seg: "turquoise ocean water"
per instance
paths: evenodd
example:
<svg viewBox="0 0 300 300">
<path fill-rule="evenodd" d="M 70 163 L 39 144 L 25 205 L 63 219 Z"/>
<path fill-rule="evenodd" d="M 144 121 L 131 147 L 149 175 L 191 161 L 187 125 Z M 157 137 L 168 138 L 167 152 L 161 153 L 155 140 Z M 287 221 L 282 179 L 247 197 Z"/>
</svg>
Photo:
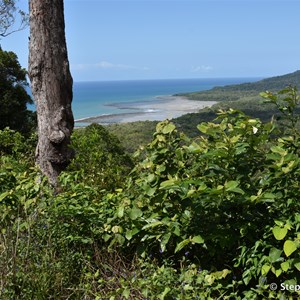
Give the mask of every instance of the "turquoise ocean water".
<svg viewBox="0 0 300 300">
<path fill-rule="evenodd" d="M 75 82 L 73 88 L 73 111 L 75 120 L 95 116 L 126 113 L 130 112 L 134 112 L 133 108 L 138 105 L 160 100 L 156 97 L 171 95 L 178 93 L 198 91 L 210 89 L 216 86 L 221 86 L 255 81 L 260 78 L 218 78 L 216 79 L 181 79 L 147 80 L 110 81 L 88 82 Z"/>
<path fill-rule="evenodd" d="M 162 101 L 159 96 L 168 96 L 179 93 L 192 92 L 211 89 L 216 86 L 221 86 L 256 81 L 262 78 L 209 78 L 205 79 L 201 79 L 174 79 L 152 80 L 134 80 L 112 81 L 75 82 L 73 85 L 73 100 L 72 107 L 75 120 L 78 120 L 90 117 L 106 115 L 110 115 L 130 113 L 136 112 L 136 107 L 143 104 L 150 104 L 155 101 Z M 34 104 L 27 107 L 32 110 L 35 110 Z"/>
</svg>

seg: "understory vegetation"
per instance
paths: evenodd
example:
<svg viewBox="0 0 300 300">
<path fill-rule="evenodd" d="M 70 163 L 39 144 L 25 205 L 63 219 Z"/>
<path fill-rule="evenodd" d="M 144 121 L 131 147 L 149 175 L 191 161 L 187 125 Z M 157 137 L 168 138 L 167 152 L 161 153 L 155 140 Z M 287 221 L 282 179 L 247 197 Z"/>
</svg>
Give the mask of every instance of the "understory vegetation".
<svg viewBox="0 0 300 300">
<path fill-rule="evenodd" d="M 300 147 L 299 116 L 295 111 L 299 98 L 295 88 L 287 88 L 275 94 L 267 92 L 261 95 L 281 112 L 283 123 L 279 126 L 275 118 L 265 122 L 234 109 L 219 110 L 214 122 L 203 122 L 197 125 L 198 136 L 188 137 L 173 123 L 167 120 L 158 124 L 150 142 L 136 151 L 134 155 L 127 154 L 118 139 L 105 128 L 95 124 L 74 132 L 71 142 L 77 156 L 60 178 L 60 189 L 54 192 L 33 164 L 36 135 L 25 139 L 22 135 L 7 128 L 0 131 L 0 299 L 11 299 L 206 299 L 297 299 L 300 295 L 295 289 L 300 283 Z"/>
</svg>

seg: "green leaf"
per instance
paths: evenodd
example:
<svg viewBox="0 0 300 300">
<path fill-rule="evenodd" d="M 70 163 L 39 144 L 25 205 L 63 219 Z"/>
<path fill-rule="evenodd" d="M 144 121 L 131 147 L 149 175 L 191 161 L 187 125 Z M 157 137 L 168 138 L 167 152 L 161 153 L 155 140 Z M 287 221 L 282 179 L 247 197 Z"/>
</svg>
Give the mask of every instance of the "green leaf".
<svg viewBox="0 0 300 300">
<path fill-rule="evenodd" d="M 201 146 L 198 144 L 194 142 L 192 142 L 190 146 L 189 144 L 188 151 L 189 151 L 193 153 L 201 152 L 202 150 Z"/>
<path fill-rule="evenodd" d="M 274 153 L 277 153 L 281 155 L 281 156 L 285 156 L 287 155 L 287 151 L 282 148 L 278 146 L 274 146 L 270 148 L 272 149 L 270 150 Z"/>
<path fill-rule="evenodd" d="M 288 231 L 287 228 L 284 227 L 282 228 L 278 226 L 275 226 L 272 230 L 274 236 L 277 240 L 281 240 L 284 239 Z"/>
<path fill-rule="evenodd" d="M 205 123 L 201 123 L 201 124 L 197 126 L 197 129 L 203 133 L 207 133 L 208 127 L 209 126 Z"/>
<path fill-rule="evenodd" d="M 276 277 L 279 277 L 281 275 L 282 271 L 282 269 L 277 269 L 275 272 Z"/>
<path fill-rule="evenodd" d="M 133 239 L 131 238 L 140 231 L 138 230 L 140 229 L 135 228 L 131 229 L 133 230 L 127 230 L 125 236 L 127 240 Z"/>
<path fill-rule="evenodd" d="M 212 285 L 213 284 L 215 280 L 215 276 L 211 275 L 210 276 L 209 274 L 205 276 L 205 281 L 210 285 Z"/>
<path fill-rule="evenodd" d="M 283 173 L 287 174 L 289 172 L 293 169 L 295 162 L 296 161 L 292 161 L 286 166 L 288 167 L 282 167 L 282 169 Z"/>
<path fill-rule="evenodd" d="M 174 186 L 178 187 L 177 183 L 179 182 L 175 179 L 174 178 L 161 182 L 160 187 L 160 189 L 171 187 L 175 187 Z"/>
<path fill-rule="evenodd" d="M 151 197 L 152 196 L 154 195 L 156 191 L 156 187 L 153 187 L 147 186 L 145 190 L 146 194 Z"/>
<path fill-rule="evenodd" d="M 166 234 L 162 237 L 160 245 L 162 252 L 164 252 L 166 248 L 166 246 L 171 236 L 171 233 L 167 233 L 169 234 Z"/>
<path fill-rule="evenodd" d="M 125 299 L 129 299 L 130 293 L 130 289 L 129 288 L 125 288 L 122 294 L 123 297 L 125 297 Z"/>
<path fill-rule="evenodd" d="M 103 235 L 103 239 L 106 243 L 111 237 L 111 235 L 107 234 L 105 234 Z"/>
<path fill-rule="evenodd" d="M 295 263 L 294 262 L 294 266 L 299 272 L 300 270 L 300 261 L 299 261 Z"/>
<path fill-rule="evenodd" d="M 143 212 L 138 208 L 133 208 L 129 211 L 129 215 L 128 213 L 130 219 L 133 220 L 135 220 L 143 215 Z"/>
<path fill-rule="evenodd" d="M 125 241 L 125 239 L 121 234 L 116 234 L 115 236 L 115 240 L 120 244 L 118 245 L 123 245 Z"/>
<path fill-rule="evenodd" d="M 163 224 L 161 221 L 156 221 L 149 223 L 143 226 L 142 229 L 143 230 L 156 227 Z"/>
<path fill-rule="evenodd" d="M 261 92 L 259 95 L 264 98 L 269 98 L 271 94 L 269 93 L 271 92 Z"/>
<path fill-rule="evenodd" d="M 205 243 L 204 242 L 204 239 L 199 235 L 194 237 L 193 237 L 191 241 L 194 243 L 201 244 Z"/>
<path fill-rule="evenodd" d="M 262 275 L 267 275 L 271 268 L 271 266 L 267 264 L 265 264 L 264 266 L 263 264 L 261 271 Z"/>
<path fill-rule="evenodd" d="M 0 202 L 6 198 L 10 193 L 9 192 L 5 192 L 1 194 L 0 197 Z"/>
<path fill-rule="evenodd" d="M 283 247 L 285 255 L 288 257 L 295 251 L 297 250 L 297 246 L 296 243 L 290 240 L 286 240 Z"/>
<path fill-rule="evenodd" d="M 164 135 L 160 134 L 159 133 L 156 137 L 157 141 L 162 142 L 166 142 L 166 137 Z"/>
<path fill-rule="evenodd" d="M 276 197 L 274 194 L 267 192 L 263 194 L 264 203 L 265 202 L 274 202 L 274 200 Z"/>
<path fill-rule="evenodd" d="M 173 232 L 176 236 L 180 236 L 181 234 L 180 228 L 177 226 L 176 225 Z"/>
<path fill-rule="evenodd" d="M 160 300 L 164 300 L 166 295 L 171 291 L 171 288 L 167 287 L 166 287 L 163 292 L 159 297 Z"/>
<path fill-rule="evenodd" d="M 287 230 L 291 230 L 292 227 L 289 221 L 287 221 L 287 222 L 284 226 Z"/>
<path fill-rule="evenodd" d="M 281 227 L 285 226 L 283 225 L 285 224 L 281 221 L 277 220 L 275 220 L 275 224 Z"/>
<path fill-rule="evenodd" d="M 230 191 L 235 193 L 244 194 L 244 191 L 240 188 L 237 187 L 237 188 L 230 189 Z"/>
<path fill-rule="evenodd" d="M 156 178 L 155 174 L 149 174 L 146 180 L 150 183 L 153 182 Z"/>
<path fill-rule="evenodd" d="M 281 269 L 285 272 L 289 269 L 290 263 L 289 265 L 289 261 L 284 261 L 286 262 L 281 263 Z"/>
<path fill-rule="evenodd" d="M 237 136 L 233 136 L 230 138 L 230 142 L 234 144 L 238 142 L 241 137 L 241 135 L 235 135 Z"/>
<path fill-rule="evenodd" d="M 167 124 L 167 125 L 163 127 L 162 132 L 163 134 L 167 134 L 173 132 L 176 128 L 176 126 L 172 123 L 171 123 Z"/>
<path fill-rule="evenodd" d="M 230 191 L 232 189 L 236 188 L 239 184 L 239 182 L 235 181 L 230 181 L 226 182 L 224 186 L 226 191 Z"/>
<path fill-rule="evenodd" d="M 175 253 L 176 253 L 181 250 L 191 242 L 191 241 L 190 239 L 186 239 L 177 244 L 175 251 Z"/>
<path fill-rule="evenodd" d="M 280 259 L 282 252 L 283 251 L 276 248 L 272 248 L 270 251 L 269 256 L 271 263 L 274 263 Z"/>
<path fill-rule="evenodd" d="M 120 206 L 119 208 L 118 206 L 117 213 L 118 218 L 122 218 L 124 214 L 124 206 Z"/>
<path fill-rule="evenodd" d="M 222 272 L 222 278 L 226 278 L 228 274 L 232 273 L 231 272 L 231 271 L 227 269 L 223 269 Z"/>
</svg>

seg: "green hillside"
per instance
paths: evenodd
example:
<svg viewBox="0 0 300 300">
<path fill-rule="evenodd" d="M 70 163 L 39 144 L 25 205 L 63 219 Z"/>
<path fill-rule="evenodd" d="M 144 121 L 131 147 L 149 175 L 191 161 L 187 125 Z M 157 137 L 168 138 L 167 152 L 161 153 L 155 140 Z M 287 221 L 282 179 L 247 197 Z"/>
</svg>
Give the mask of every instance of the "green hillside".
<svg viewBox="0 0 300 300">
<path fill-rule="evenodd" d="M 188 98 L 188 99 L 206 101 L 232 101 L 241 100 L 249 97 L 251 98 L 257 96 L 260 92 L 268 90 L 275 91 L 282 89 L 288 85 L 297 86 L 298 90 L 300 87 L 300 71 L 298 71 L 284 75 L 268 78 L 255 82 L 239 84 L 216 87 L 210 90 L 188 93 L 175 94 L 179 96 L 184 96 Z"/>
<path fill-rule="evenodd" d="M 272 77 L 257 81 L 257 82 L 246 83 L 233 85 L 228 85 L 224 87 L 216 87 L 212 90 L 236 91 L 250 91 L 273 90 L 278 90 L 282 89 L 288 85 L 292 85 L 296 86 L 300 89 L 300 72 L 299 70 L 292 73 L 287 74 L 279 76 Z"/>
<path fill-rule="evenodd" d="M 231 85 L 220 87 L 215 87 L 210 90 L 195 92 L 191 93 L 177 94 L 178 95 L 187 97 L 189 99 L 203 101 L 217 101 L 218 103 L 209 108 L 202 109 L 197 113 L 184 115 L 174 120 L 174 121 L 181 129 L 183 131 L 190 136 L 195 136 L 196 132 L 194 128 L 201 122 L 211 121 L 218 115 L 216 114 L 220 109 L 225 110 L 231 108 L 239 110 L 252 117 L 259 118 L 264 122 L 269 121 L 274 116 L 279 116 L 278 109 L 273 105 L 265 102 L 259 93 L 266 91 L 276 92 L 290 85 L 300 88 L 300 70 L 292 73 L 280 76 L 273 77 L 261 80 L 256 82 Z M 298 108 L 295 112 L 299 112 Z"/>
</svg>

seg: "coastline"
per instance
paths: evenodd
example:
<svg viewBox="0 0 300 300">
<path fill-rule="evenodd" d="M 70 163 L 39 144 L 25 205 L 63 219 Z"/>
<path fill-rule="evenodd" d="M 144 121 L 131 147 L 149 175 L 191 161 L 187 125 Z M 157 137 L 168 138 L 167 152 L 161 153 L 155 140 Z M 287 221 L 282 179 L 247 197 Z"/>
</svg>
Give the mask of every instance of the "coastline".
<svg viewBox="0 0 300 300">
<path fill-rule="evenodd" d="M 81 123 L 89 124 L 93 123 L 97 123 L 105 125 L 116 123 L 123 123 L 139 121 L 161 121 L 167 119 L 172 119 L 188 113 L 193 113 L 197 112 L 205 107 L 209 107 L 218 102 L 213 101 L 204 101 L 190 100 L 185 97 L 179 96 L 157 96 L 156 101 L 129 103 L 126 105 L 111 104 L 117 107 L 121 110 L 131 110 L 128 112 L 102 115 L 89 117 L 76 120 L 74 122 L 80 126 L 84 124 Z"/>
</svg>

